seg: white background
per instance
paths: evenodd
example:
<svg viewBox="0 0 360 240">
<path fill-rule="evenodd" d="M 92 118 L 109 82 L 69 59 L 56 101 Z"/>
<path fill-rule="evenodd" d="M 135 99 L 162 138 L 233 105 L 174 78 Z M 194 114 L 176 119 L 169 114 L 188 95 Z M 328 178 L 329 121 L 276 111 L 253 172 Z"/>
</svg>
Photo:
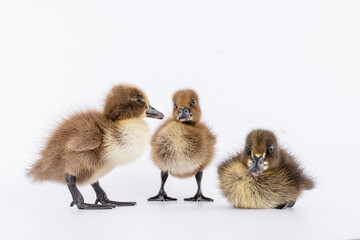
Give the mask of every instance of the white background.
<svg viewBox="0 0 360 240">
<path fill-rule="evenodd" d="M 2 239 L 156 239 L 347 239 L 360 238 L 360 210 L 359 151 L 360 117 L 359 111 L 360 49 L 360 1 L 288 1 L 210 1 L 170 1 L 93 1 L 87 0 L 35 1 L 0 0 L 0 101 L 1 107 L 0 130 L 1 161 L 0 182 L 0 234 Z M 159 171 L 151 162 L 149 151 L 134 163 L 116 169 L 99 181 L 111 199 L 138 201 L 138 206 L 102 211 L 81 211 L 69 207 L 71 197 L 66 186 L 50 183 L 33 185 L 24 175 L 26 167 L 38 158 L 38 154 L 51 131 L 61 119 L 78 110 L 92 108 L 101 109 L 104 98 L 111 87 L 122 82 L 133 83 L 145 90 L 153 106 L 169 116 L 172 107 L 171 96 L 179 88 L 190 87 L 199 92 L 204 119 L 218 136 L 217 153 L 213 163 L 204 173 L 203 184 L 204 195 L 215 198 L 215 203 L 184 203 L 182 199 L 193 195 L 197 188 L 193 178 L 183 180 L 169 177 L 166 187 L 168 194 L 179 199 L 176 203 L 149 203 L 145 199 L 156 194 L 160 183 Z M 215 166 L 232 152 L 242 149 L 246 134 L 252 129 L 261 127 L 274 130 L 281 144 L 295 154 L 311 175 L 317 177 L 317 188 L 303 194 L 292 210 L 251 210 L 233 209 L 219 193 Z M 80 188 L 87 202 L 93 202 L 96 196 L 90 186 Z M 147 119 L 152 132 L 162 121 Z"/>
</svg>

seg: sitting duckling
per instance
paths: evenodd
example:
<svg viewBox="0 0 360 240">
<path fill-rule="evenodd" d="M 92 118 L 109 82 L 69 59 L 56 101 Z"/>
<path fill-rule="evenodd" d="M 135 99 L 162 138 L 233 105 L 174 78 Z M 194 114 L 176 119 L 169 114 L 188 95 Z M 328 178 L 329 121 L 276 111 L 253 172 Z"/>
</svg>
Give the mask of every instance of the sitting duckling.
<svg viewBox="0 0 360 240">
<path fill-rule="evenodd" d="M 297 199 L 303 190 L 309 190 L 315 187 L 314 181 L 304 174 L 303 170 L 296 161 L 295 158 L 288 153 L 278 145 L 276 137 L 272 132 L 265 130 L 254 130 L 247 136 L 246 141 L 245 150 L 230 158 L 219 165 L 218 170 L 220 185 L 223 194 L 233 206 L 239 208 L 262 209 L 267 209 L 271 208 L 284 209 L 288 207 L 293 207 Z"/>
<path fill-rule="evenodd" d="M 143 118 L 148 117 L 162 119 L 164 115 L 149 105 L 149 101 L 144 92 L 136 87 L 128 84 L 122 84 L 113 87 L 106 99 L 103 112 L 95 111 L 87 111 L 75 114 L 60 124 L 51 136 L 41 154 L 41 158 L 33 164 L 27 175 L 37 181 L 52 181 L 67 184 L 73 199 L 71 206 L 75 205 L 80 209 L 109 209 L 119 206 L 132 206 L 136 204 L 135 202 L 118 202 L 109 200 L 100 185 L 98 179 L 106 174 L 117 166 L 125 164 L 135 160 L 143 154 L 150 142 L 150 133 L 147 125 Z M 96 194 L 97 198 L 95 204 L 91 204 L 85 203 L 82 195 L 76 186 L 85 184 L 91 184 Z M 99 201 L 102 205 L 96 205 Z"/>
<path fill-rule="evenodd" d="M 148 199 L 148 201 L 176 201 L 177 199 L 167 196 L 164 187 L 166 181 L 169 173 L 174 176 L 180 178 L 185 178 L 195 176 L 198 188 L 197 193 L 192 197 L 183 199 L 186 201 L 213 201 L 213 199 L 203 196 L 201 186 L 203 171 L 210 163 L 214 155 L 216 138 L 205 124 L 200 122 L 201 112 L 198 96 L 196 92 L 190 89 L 184 89 L 176 92 L 173 96 L 173 104 L 174 104 L 172 117 L 166 120 L 155 133 L 151 141 L 152 151 L 152 159 L 155 164 L 161 171 L 161 187 L 159 193 L 155 196 Z"/>
</svg>

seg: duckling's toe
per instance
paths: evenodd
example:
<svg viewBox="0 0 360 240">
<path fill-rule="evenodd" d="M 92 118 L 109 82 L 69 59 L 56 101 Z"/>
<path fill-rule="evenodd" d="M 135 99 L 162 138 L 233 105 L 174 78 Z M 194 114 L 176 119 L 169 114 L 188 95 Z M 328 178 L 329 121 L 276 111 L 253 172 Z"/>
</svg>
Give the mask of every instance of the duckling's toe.
<svg viewBox="0 0 360 240">
<path fill-rule="evenodd" d="M 109 201 L 109 204 L 112 204 L 118 206 L 134 206 L 138 203 L 134 202 L 121 202 L 113 201 Z"/>
<path fill-rule="evenodd" d="M 115 205 L 116 207 L 127 206 L 132 206 L 136 205 L 136 202 L 123 202 L 113 201 L 106 199 L 106 201 L 100 201 L 98 198 L 95 202 L 95 204 L 98 204 L 99 201 L 102 205 Z"/>
<path fill-rule="evenodd" d="M 109 204 L 103 205 L 92 204 L 86 203 L 80 203 L 78 204 L 77 205 L 78 209 L 85 210 L 97 210 L 108 209 L 112 209 L 116 207 L 116 205 Z M 70 206 L 72 206 L 76 205 L 72 202 Z"/>
</svg>

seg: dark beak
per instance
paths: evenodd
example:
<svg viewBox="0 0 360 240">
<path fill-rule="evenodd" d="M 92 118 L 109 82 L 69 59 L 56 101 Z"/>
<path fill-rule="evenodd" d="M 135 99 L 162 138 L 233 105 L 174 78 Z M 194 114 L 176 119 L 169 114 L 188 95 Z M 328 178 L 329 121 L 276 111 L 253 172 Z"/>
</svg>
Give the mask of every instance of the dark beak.
<svg viewBox="0 0 360 240">
<path fill-rule="evenodd" d="M 180 108 L 178 114 L 177 120 L 181 122 L 189 120 L 191 117 L 190 110 L 187 108 Z"/>
<path fill-rule="evenodd" d="M 255 155 L 252 159 L 252 162 L 248 170 L 252 175 L 257 176 L 262 173 L 263 173 L 264 169 L 264 160 L 262 156 L 261 157 L 257 157 Z"/>
<path fill-rule="evenodd" d="M 163 113 L 160 112 L 154 108 L 150 105 L 149 104 L 149 108 L 147 112 L 146 113 L 146 117 L 159 119 L 163 119 L 164 117 Z"/>
</svg>

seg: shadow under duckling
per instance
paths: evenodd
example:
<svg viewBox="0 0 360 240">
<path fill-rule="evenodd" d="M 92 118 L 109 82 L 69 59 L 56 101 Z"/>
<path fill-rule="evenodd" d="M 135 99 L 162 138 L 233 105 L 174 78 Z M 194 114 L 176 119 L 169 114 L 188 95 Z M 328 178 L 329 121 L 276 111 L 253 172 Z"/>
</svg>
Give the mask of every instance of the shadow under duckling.
<svg viewBox="0 0 360 240">
<path fill-rule="evenodd" d="M 220 188 L 223 194 L 233 206 L 238 208 L 261 209 L 272 209 L 270 208 L 285 209 L 288 207 L 293 207 L 297 199 L 303 191 L 313 189 L 315 185 L 313 179 L 305 175 L 304 171 L 296 161 L 294 157 L 288 153 L 278 145 L 275 135 L 269 130 L 255 130 L 249 133 L 246 139 L 245 150 L 231 157 L 219 165 L 218 172 L 220 184 Z"/>
<path fill-rule="evenodd" d="M 192 197 L 183 199 L 186 201 L 213 201 L 213 199 L 205 197 L 202 193 L 201 183 L 203 171 L 211 162 L 213 158 L 215 149 L 216 138 L 205 124 L 200 122 L 201 112 L 198 95 L 194 90 L 188 89 L 184 89 L 176 92 L 173 96 L 173 110 L 172 117 L 166 120 L 157 130 L 153 136 L 151 141 L 152 151 L 152 159 L 154 163 L 161 171 L 161 187 L 159 193 L 155 196 L 148 199 L 148 201 L 176 201 L 177 199 L 167 196 L 164 187 L 166 181 L 169 173 L 174 176 L 180 178 L 187 178 L 195 175 L 198 187 L 196 194 Z"/>
<path fill-rule="evenodd" d="M 132 206 L 136 204 L 135 202 L 119 202 L 109 200 L 105 192 L 101 187 L 98 180 L 117 166 L 125 164 L 133 161 L 142 155 L 147 148 L 150 142 L 150 132 L 146 123 L 142 118 L 149 117 L 161 119 L 165 116 L 161 113 L 149 105 L 149 101 L 144 92 L 135 86 L 128 84 L 121 84 L 112 88 L 106 99 L 103 112 L 97 111 L 87 111 L 78 113 L 73 115 L 58 126 L 51 136 L 41 154 L 41 158 L 28 170 L 27 175 L 35 181 L 52 181 L 67 184 L 73 199 L 71 206 L 75 205 L 80 209 L 109 209 L 119 206 Z M 82 195 L 76 185 L 91 184 L 96 194 L 96 199 L 95 204 L 85 203 Z M 103 205 L 96 205 L 100 202 Z"/>
</svg>

